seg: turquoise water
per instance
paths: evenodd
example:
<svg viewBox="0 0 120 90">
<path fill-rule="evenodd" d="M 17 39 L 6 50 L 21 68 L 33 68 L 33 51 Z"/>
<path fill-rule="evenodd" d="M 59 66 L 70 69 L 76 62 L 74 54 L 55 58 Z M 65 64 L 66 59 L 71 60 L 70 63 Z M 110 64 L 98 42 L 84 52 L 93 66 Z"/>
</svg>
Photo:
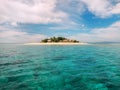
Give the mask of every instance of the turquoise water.
<svg viewBox="0 0 120 90">
<path fill-rule="evenodd" d="M 1 44 L 0 47 L 0 90 L 120 90 L 120 45 L 96 45 L 66 46 L 29 46 L 13 44 Z"/>
</svg>

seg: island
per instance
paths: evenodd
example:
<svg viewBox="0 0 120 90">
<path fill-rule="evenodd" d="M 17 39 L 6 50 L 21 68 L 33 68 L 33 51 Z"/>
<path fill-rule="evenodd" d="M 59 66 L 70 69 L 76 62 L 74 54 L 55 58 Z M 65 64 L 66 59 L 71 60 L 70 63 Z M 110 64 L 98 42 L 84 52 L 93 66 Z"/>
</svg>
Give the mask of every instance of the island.
<svg viewBox="0 0 120 90">
<path fill-rule="evenodd" d="M 42 40 L 38 43 L 27 43 L 23 45 L 86 45 L 88 43 L 84 43 L 77 40 L 74 40 L 63 37 L 50 37 L 52 38 L 47 38 Z"/>
<path fill-rule="evenodd" d="M 41 40 L 41 43 L 79 43 L 79 41 L 75 40 L 71 40 L 64 37 L 52 37 L 50 38 L 49 38 Z"/>
</svg>

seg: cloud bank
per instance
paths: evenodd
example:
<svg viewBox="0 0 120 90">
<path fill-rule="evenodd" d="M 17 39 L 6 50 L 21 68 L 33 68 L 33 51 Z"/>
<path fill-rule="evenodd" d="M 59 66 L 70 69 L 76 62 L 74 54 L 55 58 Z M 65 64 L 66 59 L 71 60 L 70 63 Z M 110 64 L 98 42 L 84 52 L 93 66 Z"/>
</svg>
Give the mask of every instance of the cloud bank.
<svg viewBox="0 0 120 90">
<path fill-rule="evenodd" d="M 119 14 L 120 14 L 120 2 L 119 0 L 115 1 L 113 1 L 114 3 L 113 5 L 112 0 L 73 0 L 65 0 L 67 1 L 62 0 L 58 1 L 60 0 L 0 0 L 0 23 L 10 22 L 11 24 L 20 23 L 27 23 L 40 24 L 55 23 L 59 23 L 64 21 L 68 19 L 70 15 L 74 15 L 74 13 L 81 13 L 81 14 L 87 9 L 92 13 L 97 16 L 103 18 L 105 18 L 112 15 Z"/>
<path fill-rule="evenodd" d="M 87 9 L 95 15 L 99 17 L 104 18 L 108 17 L 112 15 L 120 14 L 120 1 L 116 1 L 116 0 L 115 1 L 109 0 L 81 0 L 86 6 Z"/>
<path fill-rule="evenodd" d="M 42 24 L 51 23 L 55 23 L 62 22 L 65 17 L 66 19 L 67 15 L 66 13 L 59 10 L 56 10 L 56 5 L 57 1 L 55 0 L 0 0 L 0 23 L 10 22 L 11 23 L 15 22 L 18 23 L 31 23 L 36 24 L 38 23 Z"/>
<path fill-rule="evenodd" d="M 29 33 L 18 30 L 9 29 L 4 27 L 1 27 L 0 25 L 0 43 L 21 43 L 34 42 L 40 42 L 40 40 L 47 37 L 46 35 L 38 34 L 29 34 Z"/>
<path fill-rule="evenodd" d="M 106 28 L 97 28 L 92 30 L 91 32 L 87 33 L 81 33 L 71 36 L 70 37 L 70 38 L 77 39 L 84 42 L 120 42 L 120 21 L 118 22 L 117 22 L 114 23 L 110 26 Z"/>
</svg>

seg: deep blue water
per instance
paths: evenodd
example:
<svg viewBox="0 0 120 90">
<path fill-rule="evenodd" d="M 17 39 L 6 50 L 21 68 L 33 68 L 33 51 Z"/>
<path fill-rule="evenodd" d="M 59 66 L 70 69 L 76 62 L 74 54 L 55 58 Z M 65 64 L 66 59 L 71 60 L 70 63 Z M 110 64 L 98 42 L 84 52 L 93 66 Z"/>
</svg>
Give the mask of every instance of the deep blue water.
<svg viewBox="0 0 120 90">
<path fill-rule="evenodd" d="M 0 47 L 0 90 L 120 90 L 120 45 L 86 45 L 66 46 L 32 46 L 13 44 L 1 44 Z"/>
</svg>

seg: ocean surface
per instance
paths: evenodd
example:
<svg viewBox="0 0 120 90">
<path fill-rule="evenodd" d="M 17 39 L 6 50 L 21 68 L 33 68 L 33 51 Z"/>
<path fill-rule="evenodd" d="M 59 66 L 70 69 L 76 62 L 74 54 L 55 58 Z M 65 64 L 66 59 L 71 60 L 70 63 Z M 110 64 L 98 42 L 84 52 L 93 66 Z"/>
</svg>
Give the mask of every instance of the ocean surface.
<svg viewBox="0 0 120 90">
<path fill-rule="evenodd" d="M 61 46 L 57 45 L 49 46 L 31 46 L 16 44 L 0 44 L 0 90 L 120 90 L 120 44 L 109 44 L 103 45 L 105 44 L 97 45 L 79 45 Z"/>
</svg>

